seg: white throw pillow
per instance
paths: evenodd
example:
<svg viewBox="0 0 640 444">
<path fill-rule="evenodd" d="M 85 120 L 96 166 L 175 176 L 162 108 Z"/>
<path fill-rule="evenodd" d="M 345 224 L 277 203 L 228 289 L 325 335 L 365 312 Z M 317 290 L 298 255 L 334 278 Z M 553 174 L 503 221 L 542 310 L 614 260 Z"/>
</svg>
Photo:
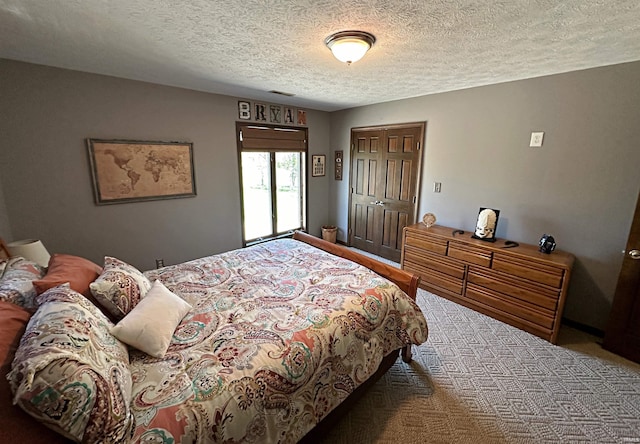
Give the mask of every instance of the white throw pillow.
<svg viewBox="0 0 640 444">
<path fill-rule="evenodd" d="M 120 340 L 156 358 L 162 358 L 166 352 L 176 328 L 184 317 L 192 309 L 191 305 L 165 287 L 160 281 L 156 280 L 151 288 L 136 306 L 121 320 L 111 329 L 111 334 Z"/>
</svg>

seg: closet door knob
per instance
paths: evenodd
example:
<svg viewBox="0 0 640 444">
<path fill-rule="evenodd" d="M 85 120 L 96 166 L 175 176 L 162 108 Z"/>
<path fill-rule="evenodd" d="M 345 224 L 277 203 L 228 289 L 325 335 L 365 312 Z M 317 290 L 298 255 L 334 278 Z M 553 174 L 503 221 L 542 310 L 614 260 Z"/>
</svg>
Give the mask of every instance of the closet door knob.
<svg viewBox="0 0 640 444">
<path fill-rule="evenodd" d="M 640 250 L 635 249 L 628 252 L 628 253 L 631 259 L 638 260 L 640 259 Z"/>
</svg>

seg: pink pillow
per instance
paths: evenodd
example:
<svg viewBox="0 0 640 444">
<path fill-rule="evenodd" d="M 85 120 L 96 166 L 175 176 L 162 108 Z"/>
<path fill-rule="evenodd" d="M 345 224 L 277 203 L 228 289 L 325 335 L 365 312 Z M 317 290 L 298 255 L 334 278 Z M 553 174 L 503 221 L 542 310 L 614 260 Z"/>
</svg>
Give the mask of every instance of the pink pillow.
<svg viewBox="0 0 640 444">
<path fill-rule="evenodd" d="M 102 268 L 98 265 L 84 258 L 66 254 L 54 254 L 50 259 L 47 273 L 43 278 L 32 281 L 38 294 L 42 294 L 47 290 L 65 283 L 69 283 L 71 289 L 86 296 L 91 296 L 89 285 L 101 274 Z"/>
</svg>

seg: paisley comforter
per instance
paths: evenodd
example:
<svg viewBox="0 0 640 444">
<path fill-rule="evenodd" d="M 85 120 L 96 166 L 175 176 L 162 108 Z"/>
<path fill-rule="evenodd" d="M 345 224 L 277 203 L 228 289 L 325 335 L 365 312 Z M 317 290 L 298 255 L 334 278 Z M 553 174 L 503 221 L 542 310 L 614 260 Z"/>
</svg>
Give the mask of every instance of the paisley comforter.
<svg viewBox="0 0 640 444">
<path fill-rule="evenodd" d="M 283 239 L 144 273 L 152 281 L 157 279 L 194 306 L 175 331 L 168 353 L 161 360 L 133 350 L 130 366 L 133 381 L 131 409 L 135 418 L 134 443 L 296 442 L 374 372 L 385 355 L 407 344 L 422 344 L 427 338 L 426 320 L 416 304 L 394 284 L 358 264 L 335 256 L 296 240 Z"/>
</svg>

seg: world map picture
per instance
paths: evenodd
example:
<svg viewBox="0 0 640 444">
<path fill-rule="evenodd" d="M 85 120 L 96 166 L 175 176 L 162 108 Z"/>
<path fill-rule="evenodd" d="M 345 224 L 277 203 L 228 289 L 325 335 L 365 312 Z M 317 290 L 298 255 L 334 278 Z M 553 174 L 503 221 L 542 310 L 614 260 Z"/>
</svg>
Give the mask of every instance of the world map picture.
<svg viewBox="0 0 640 444">
<path fill-rule="evenodd" d="M 92 170 L 95 199 L 97 204 L 119 203 L 135 200 L 150 200 L 194 196 L 195 190 L 192 149 L 192 143 L 164 142 L 118 141 L 87 139 Z"/>
</svg>

